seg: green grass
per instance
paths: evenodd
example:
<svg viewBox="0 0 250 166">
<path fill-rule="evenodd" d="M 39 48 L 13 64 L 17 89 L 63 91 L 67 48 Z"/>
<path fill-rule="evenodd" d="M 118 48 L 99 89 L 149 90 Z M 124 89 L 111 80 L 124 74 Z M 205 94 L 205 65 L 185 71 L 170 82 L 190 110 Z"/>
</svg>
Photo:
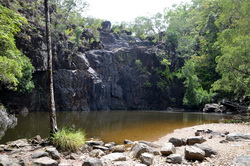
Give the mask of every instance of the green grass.
<svg viewBox="0 0 250 166">
<path fill-rule="evenodd" d="M 63 151 L 69 151 L 76 152 L 84 144 L 86 139 L 85 136 L 86 136 L 84 131 L 80 130 L 76 130 L 71 128 L 63 128 L 57 132 L 53 135 L 52 140 L 53 145 L 57 147 L 59 149 Z"/>
</svg>

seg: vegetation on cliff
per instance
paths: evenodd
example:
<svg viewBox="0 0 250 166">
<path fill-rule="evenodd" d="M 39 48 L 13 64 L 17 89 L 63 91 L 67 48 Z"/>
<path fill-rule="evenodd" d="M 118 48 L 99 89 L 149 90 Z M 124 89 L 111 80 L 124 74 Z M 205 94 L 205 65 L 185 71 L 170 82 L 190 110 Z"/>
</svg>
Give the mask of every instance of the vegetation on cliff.
<svg viewBox="0 0 250 166">
<path fill-rule="evenodd" d="M 250 2 L 246 0 L 193 0 L 191 4 L 184 3 L 165 10 L 163 14 L 159 13 L 153 16 L 136 18 L 133 24 L 127 24 L 127 27 L 131 27 L 136 36 L 143 37 L 154 35 L 154 41 L 163 44 L 170 63 L 171 72 L 176 73 L 179 78 L 182 79 L 185 86 L 185 94 L 183 100 L 183 104 L 192 107 L 202 106 L 205 102 L 210 102 L 214 99 L 218 99 L 227 98 L 231 100 L 242 101 L 246 101 L 250 94 L 250 57 L 249 50 L 250 46 L 249 21 L 250 15 L 248 11 L 250 10 Z M 185 61 L 184 66 L 179 65 L 183 60 Z"/>
<path fill-rule="evenodd" d="M 28 91 L 32 89 L 34 85 L 32 81 L 32 77 L 33 67 L 29 59 L 24 55 L 23 55 L 21 51 L 17 49 L 14 36 L 16 34 L 20 31 L 20 27 L 27 22 L 25 18 L 13 11 L 1 5 L 0 6 L 0 24 L 1 22 L 0 31 L 0 89 L 5 89 L 18 90 L 22 92 Z"/>
</svg>

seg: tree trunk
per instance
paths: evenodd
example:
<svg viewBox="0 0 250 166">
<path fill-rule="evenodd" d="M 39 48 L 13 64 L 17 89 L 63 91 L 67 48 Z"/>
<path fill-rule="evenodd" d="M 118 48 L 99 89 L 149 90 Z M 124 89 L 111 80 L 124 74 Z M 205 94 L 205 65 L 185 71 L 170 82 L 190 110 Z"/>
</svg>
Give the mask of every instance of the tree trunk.
<svg viewBox="0 0 250 166">
<path fill-rule="evenodd" d="M 47 72 L 48 70 L 48 76 L 49 96 L 49 100 L 50 118 L 50 136 L 53 136 L 54 133 L 57 132 L 56 112 L 55 106 L 54 93 L 53 83 L 52 60 L 52 46 L 51 41 L 50 24 L 50 16 L 48 4 L 48 0 L 44 0 L 46 23 L 46 35 L 47 49 L 48 63 L 48 67 Z"/>
</svg>

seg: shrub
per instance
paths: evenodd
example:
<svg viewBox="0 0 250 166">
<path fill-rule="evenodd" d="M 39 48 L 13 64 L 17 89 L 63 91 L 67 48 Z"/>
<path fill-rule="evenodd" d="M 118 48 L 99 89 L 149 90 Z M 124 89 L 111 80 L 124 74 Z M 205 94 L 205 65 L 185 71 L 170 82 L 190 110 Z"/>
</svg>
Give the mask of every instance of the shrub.
<svg viewBox="0 0 250 166">
<path fill-rule="evenodd" d="M 52 143 L 58 148 L 63 151 L 69 151 L 76 152 L 85 142 L 85 132 L 81 130 L 78 130 L 70 128 L 62 128 L 62 129 L 55 133 L 52 138 Z"/>
</svg>

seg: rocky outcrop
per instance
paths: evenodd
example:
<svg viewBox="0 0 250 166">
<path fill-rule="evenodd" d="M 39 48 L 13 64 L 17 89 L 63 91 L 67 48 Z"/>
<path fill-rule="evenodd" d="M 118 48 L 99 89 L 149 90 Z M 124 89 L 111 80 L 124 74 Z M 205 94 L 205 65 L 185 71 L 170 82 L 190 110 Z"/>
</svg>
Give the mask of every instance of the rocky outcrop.
<svg viewBox="0 0 250 166">
<path fill-rule="evenodd" d="M 103 30 L 100 30 L 101 47 L 90 49 L 77 49 L 75 44 L 68 40 L 67 36 L 60 32 L 53 32 L 53 45 L 54 79 L 55 97 L 57 110 L 86 110 L 141 110 L 164 109 L 168 106 L 179 106 L 182 102 L 183 91 L 181 89 L 182 84 L 175 80 L 172 88 L 170 84 L 168 92 L 164 91 L 157 86 L 162 76 L 156 72 L 165 68 L 161 64 L 158 54 L 159 50 L 154 43 L 147 40 L 143 40 L 128 35 L 124 33 L 118 34 L 110 32 L 110 22 L 103 22 Z M 16 38 L 18 48 L 22 49 L 25 54 L 30 58 L 35 68 L 34 76 L 35 88 L 31 93 L 26 95 L 9 92 L 4 92 L 5 96 L 1 96 L 0 100 L 10 108 L 20 112 L 24 107 L 31 111 L 46 110 L 47 106 L 47 62 L 46 45 L 43 37 L 44 33 L 43 27 L 32 22 L 29 23 L 38 28 L 24 31 Z M 29 36 L 30 41 L 24 37 Z"/>
</svg>

